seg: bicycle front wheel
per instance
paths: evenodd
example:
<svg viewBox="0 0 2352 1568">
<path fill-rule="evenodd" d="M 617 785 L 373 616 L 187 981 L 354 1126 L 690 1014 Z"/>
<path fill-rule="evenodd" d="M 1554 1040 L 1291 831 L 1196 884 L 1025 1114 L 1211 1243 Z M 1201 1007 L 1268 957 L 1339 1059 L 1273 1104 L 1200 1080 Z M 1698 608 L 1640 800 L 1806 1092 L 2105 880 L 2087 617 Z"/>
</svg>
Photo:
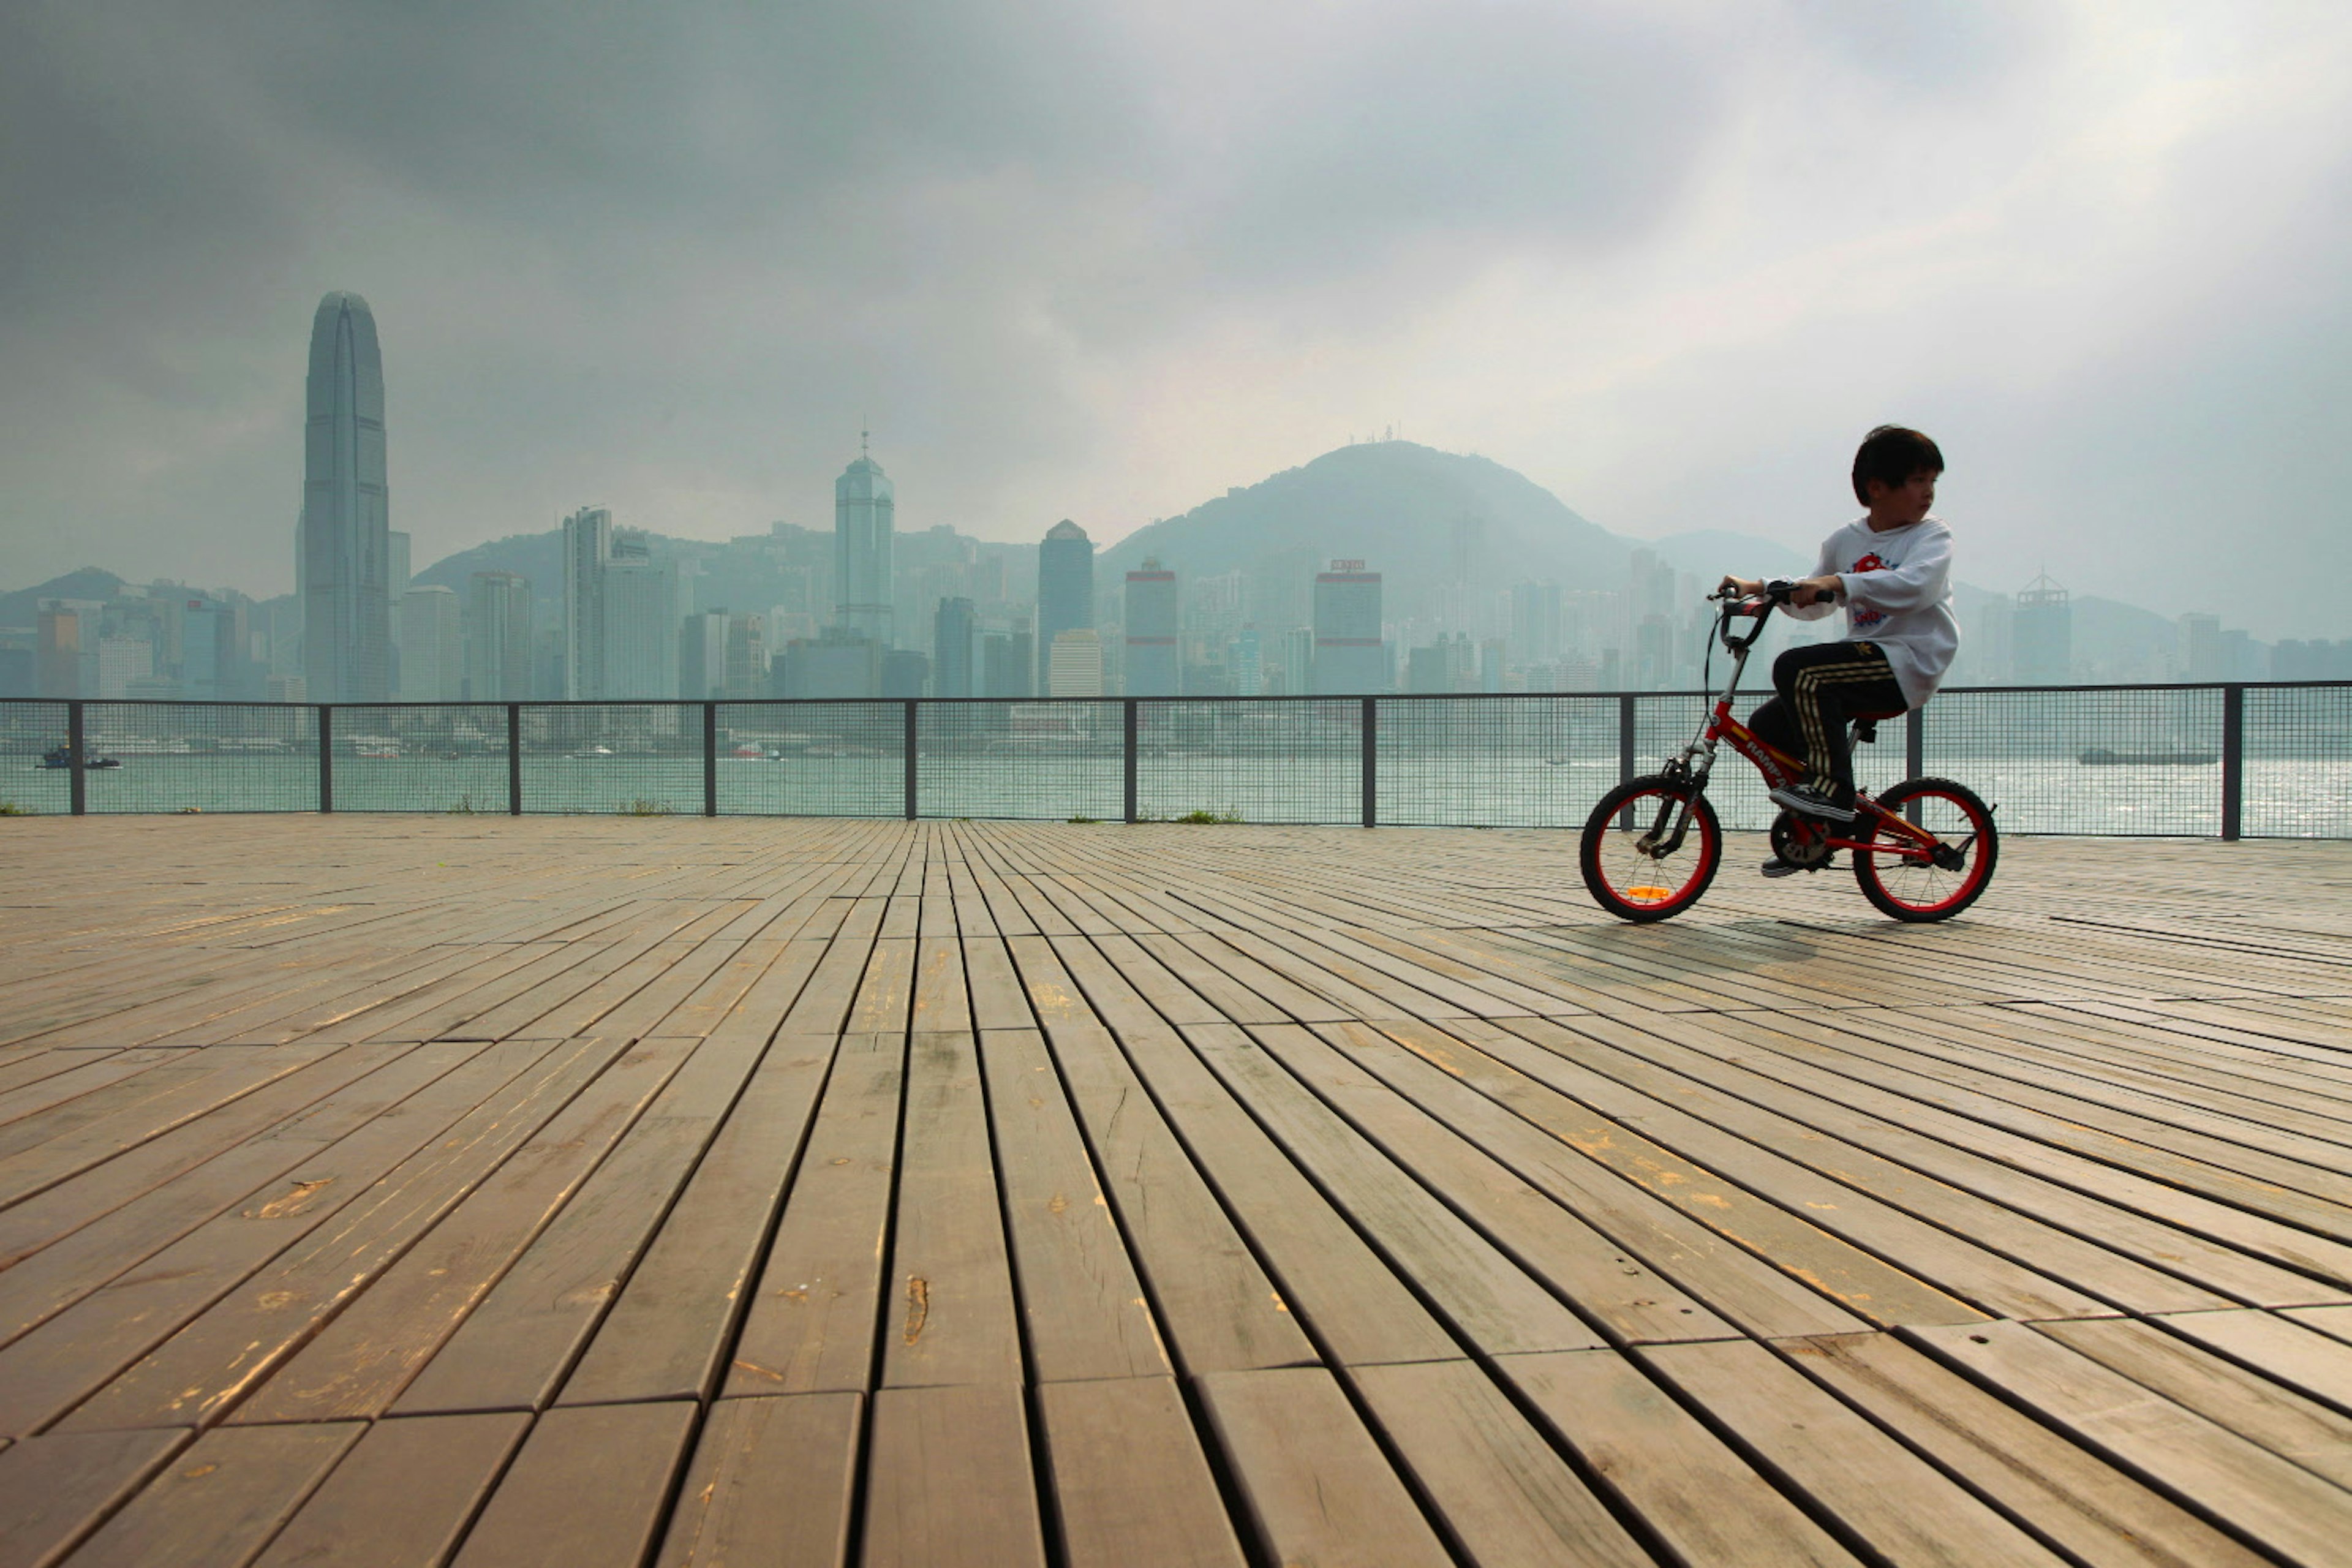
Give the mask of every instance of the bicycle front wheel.
<svg viewBox="0 0 2352 1568">
<path fill-rule="evenodd" d="M 1889 813 L 1905 816 L 1941 842 L 1939 850 L 1932 855 L 1916 853 L 1912 841 L 1867 818 L 1856 825 L 1856 838 L 1874 845 L 1853 854 L 1853 868 L 1861 892 L 1879 910 L 1900 921 L 1921 922 L 1945 920 L 1965 910 L 1982 894 L 1995 868 L 1999 838 L 1990 808 L 1969 789 L 1950 780 L 1925 777 L 1902 781 L 1875 797 Z"/>
<path fill-rule="evenodd" d="M 1687 782 L 1652 775 L 1629 781 L 1606 795 L 1588 818 L 1580 845 L 1580 865 L 1587 888 L 1601 908 L 1624 920 L 1645 922 L 1670 918 L 1696 901 L 1710 883 L 1721 859 L 1722 843 L 1717 816 L 1703 793 Z M 1687 801 L 1690 810 L 1688 826 L 1670 853 L 1656 855 L 1654 846 L 1673 834 Z"/>
</svg>

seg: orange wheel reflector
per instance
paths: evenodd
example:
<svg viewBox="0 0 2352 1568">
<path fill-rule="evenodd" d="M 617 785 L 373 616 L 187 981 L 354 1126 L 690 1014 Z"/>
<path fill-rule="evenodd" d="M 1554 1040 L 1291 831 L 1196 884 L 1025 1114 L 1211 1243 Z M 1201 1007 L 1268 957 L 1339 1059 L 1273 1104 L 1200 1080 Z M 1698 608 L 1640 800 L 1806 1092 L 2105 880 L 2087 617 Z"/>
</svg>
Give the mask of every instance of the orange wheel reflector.
<svg viewBox="0 0 2352 1568">
<path fill-rule="evenodd" d="M 1630 899 L 1652 902 L 1666 900 L 1673 896 L 1673 889 L 1654 886 L 1634 886 L 1624 889 L 1625 896 Z"/>
</svg>

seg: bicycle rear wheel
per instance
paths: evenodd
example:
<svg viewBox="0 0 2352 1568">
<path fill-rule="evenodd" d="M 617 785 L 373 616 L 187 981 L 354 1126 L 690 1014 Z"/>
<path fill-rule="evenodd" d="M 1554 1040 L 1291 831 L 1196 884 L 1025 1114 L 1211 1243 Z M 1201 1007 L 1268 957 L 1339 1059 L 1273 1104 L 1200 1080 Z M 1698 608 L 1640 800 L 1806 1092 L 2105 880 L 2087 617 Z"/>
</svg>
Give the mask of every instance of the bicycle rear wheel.
<svg viewBox="0 0 2352 1568">
<path fill-rule="evenodd" d="M 1897 852 L 1911 846 L 1890 832 L 1881 838 L 1878 820 L 1866 816 L 1855 825 L 1854 837 L 1864 842 L 1876 838 L 1885 847 L 1854 851 L 1853 867 L 1860 891 L 1879 910 L 1900 921 L 1921 922 L 1945 920 L 1965 910 L 1981 895 L 1993 874 L 1998 854 L 1998 834 L 1990 808 L 1967 786 L 1939 778 L 1925 777 L 1905 780 L 1875 796 L 1878 804 L 1891 813 L 1908 816 L 1942 843 L 1942 851 L 1933 856 Z"/>
<path fill-rule="evenodd" d="M 1665 919 L 1694 904 L 1709 885 L 1721 859 L 1722 842 L 1716 813 L 1703 794 L 1687 782 L 1652 775 L 1628 781 L 1605 795 L 1588 818 L 1580 844 L 1580 868 L 1588 889 L 1601 907 L 1622 919 L 1643 923 Z M 1691 806 L 1689 826 L 1674 852 L 1661 858 L 1646 852 L 1642 843 L 1652 836 L 1671 833 L 1686 800 Z"/>
</svg>

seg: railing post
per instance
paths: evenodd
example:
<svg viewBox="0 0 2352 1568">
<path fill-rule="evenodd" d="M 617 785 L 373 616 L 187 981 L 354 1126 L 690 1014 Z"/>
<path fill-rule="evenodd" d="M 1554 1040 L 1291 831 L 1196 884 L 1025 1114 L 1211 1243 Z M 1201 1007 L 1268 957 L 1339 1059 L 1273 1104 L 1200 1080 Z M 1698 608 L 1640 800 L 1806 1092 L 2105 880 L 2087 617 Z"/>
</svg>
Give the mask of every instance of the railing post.
<svg viewBox="0 0 2352 1568">
<path fill-rule="evenodd" d="M 1139 703 L 1137 699 L 1129 696 L 1123 702 L 1124 809 L 1123 819 L 1128 824 L 1137 823 L 1139 813 Z"/>
<path fill-rule="evenodd" d="M 332 727 L 331 705 L 321 703 L 318 706 L 316 729 L 319 760 L 319 809 L 321 815 L 333 812 L 332 774 Z"/>
<path fill-rule="evenodd" d="M 2221 837 L 2225 841 L 2236 842 L 2241 837 L 2243 774 L 2243 713 L 2244 686 L 2233 683 L 2223 688 L 2221 824 Z"/>
<path fill-rule="evenodd" d="M 904 702 L 904 814 L 907 820 L 917 820 L 919 808 L 918 699 L 906 699 Z"/>
<path fill-rule="evenodd" d="M 86 743 L 84 702 L 71 700 L 68 704 L 68 742 L 69 814 L 77 816 L 85 815 L 87 807 Z"/>
<path fill-rule="evenodd" d="M 1905 742 L 1905 778 L 1916 778 L 1924 775 L 1924 707 L 1910 711 L 1906 718 Z M 1916 798 L 1906 805 L 1905 815 L 1913 826 L 1921 825 L 1922 803 Z"/>
<path fill-rule="evenodd" d="M 507 737 L 507 764 L 509 816 L 520 816 L 523 810 L 522 759 L 520 735 L 520 702 L 510 702 L 506 705 L 508 731 Z"/>
<path fill-rule="evenodd" d="M 1622 692 L 1619 697 L 1619 753 L 1621 784 L 1631 781 L 1635 775 L 1638 763 L 1638 719 L 1635 695 Z M 1630 829 L 1634 826 L 1633 807 L 1630 803 L 1620 813 L 1620 829 Z"/>
<path fill-rule="evenodd" d="M 718 814 L 718 787 L 716 702 L 707 700 L 702 703 L 703 815 L 714 818 Z"/>
<path fill-rule="evenodd" d="M 1361 699 L 1360 740 L 1361 824 L 1366 828 L 1376 827 L 1378 820 L 1377 760 L 1378 756 L 1377 697 L 1366 696 Z"/>
</svg>

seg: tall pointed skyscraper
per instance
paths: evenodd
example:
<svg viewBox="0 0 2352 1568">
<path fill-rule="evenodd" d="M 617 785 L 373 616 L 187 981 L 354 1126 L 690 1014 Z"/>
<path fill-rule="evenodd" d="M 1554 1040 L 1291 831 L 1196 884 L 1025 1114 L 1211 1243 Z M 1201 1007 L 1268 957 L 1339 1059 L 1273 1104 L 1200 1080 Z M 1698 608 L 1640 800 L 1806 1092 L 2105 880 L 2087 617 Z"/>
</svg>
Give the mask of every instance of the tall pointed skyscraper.
<svg viewBox="0 0 2352 1568">
<path fill-rule="evenodd" d="M 877 640 L 886 648 L 893 646 L 893 546 L 895 514 L 894 487 L 879 467 L 865 451 L 862 438 L 861 454 L 835 481 L 835 616 L 837 625 Z"/>
<path fill-rule="evenodd" d="M 325 295 L 314 319 L 308 374 L 304 493 L 299 549 L 307 696 L 313 701 L 383 700 L 390 696 L 391 571 L 383 369 L 375 323 L 367 303 L 356 294 L 339 291 Z"/>
</svg>

